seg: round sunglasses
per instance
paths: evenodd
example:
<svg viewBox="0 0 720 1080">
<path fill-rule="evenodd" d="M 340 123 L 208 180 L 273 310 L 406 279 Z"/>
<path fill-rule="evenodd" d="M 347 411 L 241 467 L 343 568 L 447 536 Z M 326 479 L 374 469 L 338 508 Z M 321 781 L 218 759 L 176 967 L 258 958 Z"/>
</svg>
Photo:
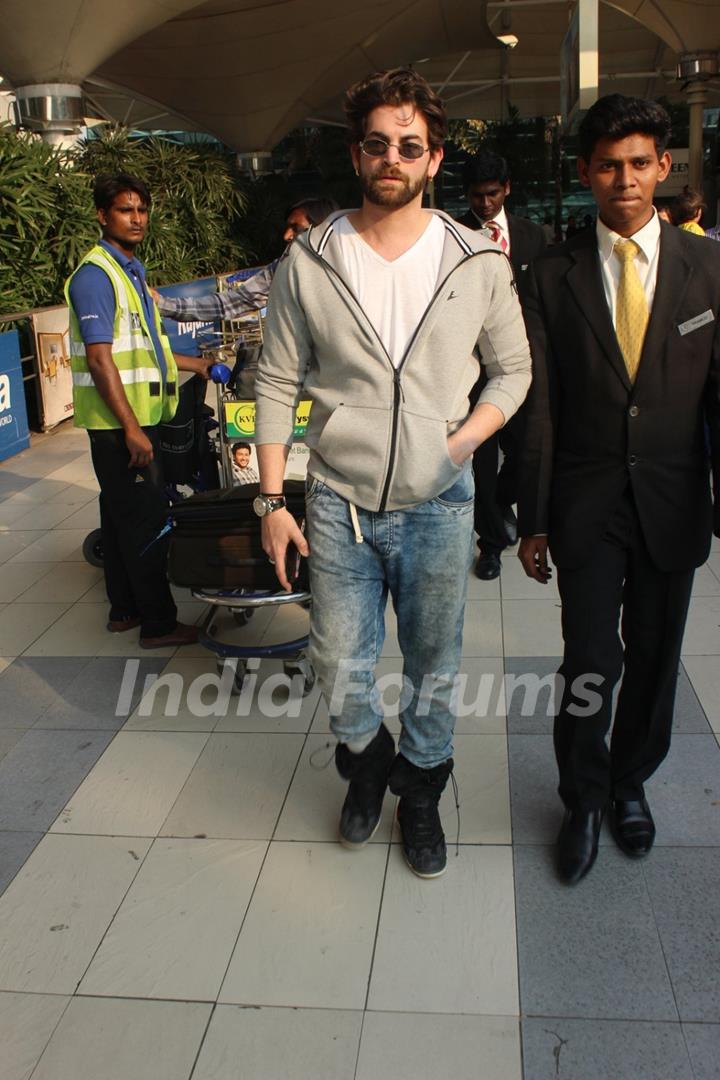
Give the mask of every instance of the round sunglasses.
<svg viewBox="0 0 720 1080">
<path fill-rule="evenodd" d="M 394 144 L 379 138 L 371 138 L 359 143 L 360 148 L 363 153 L 372 158 L 384 157 L 390 147 L 395 147 L 403 160 L 414 161 L 422 157 L 430 148 L 422 146 L 420 142 L 407 142 L 400 144 Z"/>
</svg>

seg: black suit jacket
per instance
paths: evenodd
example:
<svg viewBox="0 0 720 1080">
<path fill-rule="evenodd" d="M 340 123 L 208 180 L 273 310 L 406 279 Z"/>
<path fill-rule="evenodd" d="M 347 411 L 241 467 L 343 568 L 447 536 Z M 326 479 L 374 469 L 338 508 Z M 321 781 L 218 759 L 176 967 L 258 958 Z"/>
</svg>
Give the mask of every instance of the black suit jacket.
<svg viewBox="0 0 720 1080">
<path fill-rule="evenodd" d="M 630 383 L 604 295 L 595 229 L 586 230 L 536 260 L 527 281 L 524 311 L 533 357 L 533 381 L 526 405 L 526 427 L 519 495 L 519 533 L 524 536 L 547 532 L 554 562 L 561 567 L 579 566 L 590 560 L 621 495 L 629 483 L 652 561 L 663 571 L 692 569 L 708 558 L 713 518 L 708 465 L 712 456 L 716 516 L 715 527 L 718 532 L 718 479 L 720 475 L 720 253 L 717 244 L 662 223 L 656 291 L 635 385 Z M 700 315 L 699 325 L 691 330 L 686 324 Z"/>
<path fill-rule="evenodd" d="M 506 212 L 510 241 L 510 259 L 517 283 L 520 283 L 533 259 L 543 252 L 546 247 L 546 237 L 541 227 L 529 220 Z M 482 227 L 476 216 L 469 209 L 466 214 L 458 219 L 459 223 L 469 228 L 476 230 Z"/>
</svg>

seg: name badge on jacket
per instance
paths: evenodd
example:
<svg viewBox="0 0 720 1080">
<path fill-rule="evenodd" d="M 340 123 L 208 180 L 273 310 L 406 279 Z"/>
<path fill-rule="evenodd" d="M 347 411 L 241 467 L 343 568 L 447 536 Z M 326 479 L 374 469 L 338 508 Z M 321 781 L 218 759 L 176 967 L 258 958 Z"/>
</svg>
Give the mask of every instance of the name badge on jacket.
<svg viewBox="0 0 720 1080">
<path fill-rule="evenodd" d="M 715 317 L 712 311 L 709 309 L 704 312 L 690 319 L 683 323 L 678 325 L 678 331 L 683 336 L 709 323 L 713 322 Z"/>
</svg>

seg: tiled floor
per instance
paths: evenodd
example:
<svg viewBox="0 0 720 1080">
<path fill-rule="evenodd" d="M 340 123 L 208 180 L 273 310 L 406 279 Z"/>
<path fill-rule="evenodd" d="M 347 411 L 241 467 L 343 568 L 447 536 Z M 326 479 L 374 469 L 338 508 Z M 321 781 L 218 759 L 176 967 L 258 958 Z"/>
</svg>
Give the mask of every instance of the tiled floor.
<svg viewBox="0 0 720 1080">
<path fill-rule="evenodd" d="M 438 1080 L 719 1080 L 720 1057 L 720 543 L 698 574 L 685 641 L 671 756 L 647 787 L 658 825 L 658 845 L 642 865 L 625 860 L 604 832 L 597 867 L 576 890 L 563 889 L 554 879 L 550 854 L 559 819 L 550 722 L 560 639 L 557 591 L 530 583 L 510 552 L 499 582 L 470 581 L 456 746 L 460 821 L 449 790 L 441 806 L 450 845 L 449 873 L 437 882 L 420 882 L 403 865 L 389 796 L 382 826 L 366 850 L 351 855 L 335 841 L 342 785 L 330 763 L 326 706 L 317 693 L 286 695 L 279 662 L 264 662 L 239 698 L 217 683 L 215 659 L 201 648 L 142 654 L 135 634 L 108 636 L 101 574 L 82 561 L 81 541 L 96 522 L 96 488 L 83 433 L 62 427 L 0 469 L 0 1080 Z M 268 641 L 294 635 L 304 612 L 260 613 L 237 635 Z M 391 704 L 399 649 L 391 616 L 380 669 Z M 203 609 L 179 591 L 182 618 L 199 619 Z"/>
</svg>

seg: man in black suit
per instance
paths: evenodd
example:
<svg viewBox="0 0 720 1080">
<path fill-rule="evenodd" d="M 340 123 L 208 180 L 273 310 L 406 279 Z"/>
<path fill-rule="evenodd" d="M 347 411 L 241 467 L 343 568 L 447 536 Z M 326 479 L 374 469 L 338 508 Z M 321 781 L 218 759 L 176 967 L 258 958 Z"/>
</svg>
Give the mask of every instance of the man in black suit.
<svg viewBox="0 0 720 1080">
<path fill-rule="evenodd" d="M 517 501 L 517 474 L 522 414 L 522 408 L 501 431 L 484 442 L 475 452 L 473 459 L 475 482 L 475 530 L 478 534 L 480 552 L 475 568 L 476 575 L 483 580 L 492 580 L 499 576 L 501 569 L 500 552 L 516 539 L 516 520 L 512 505 Z M 503 205 L 511 189 L 506 160 L 490 151 L 481 151 L 469 162 L 465 172 L 465 189 L 470 208 L 458 222 L 472 229 L 482 229 L 505 250 L 512 264 L 516 282 L 520 286 L 531 261 L 546 248 L 546 239 L 542 227 L 506 211 Z M 484 384 L 480 381 L 474 389 L 471 401 L 477 400 Z M 503 450 L 503 465 L 498 474 L 498 446 Z"/>
<path fill-rule="evenodd" d="M 720 535 L 718 478 L 720 473 L 720 251 L 712 244 L 660 222 L 653 207 L 654 187 L 668 175 L 670 120 L 660 105 L 615 94 L 598 100 L 580 125 L 579 177 L 598 202 L 598 223 L 535 261 L 523 305 L 533 355 L 534 379 L 527 405 L 519 504 L 520 557 L 527 574 L 542 583 L 548 580 L 547 544 L 557 568 L 562 608 L 564 688 L 554 731 L 560 795 L 567 809 L 558 839 L 557 870 L 567 884 L 578 882 L 594 864 L 602 815 L 607 806 L 614 839 L 626 854 L 636 857 L 649 853 L 656 832 L 643 786 L 668 753 L 681 646 L 695 568 L 707 559 L 713 530 Z M 605 739 L 611 723 L 612 691 L 623 672 L 610 747 Z M 712 462 L 714 515 L 709 473 Z"/>
</svg>

